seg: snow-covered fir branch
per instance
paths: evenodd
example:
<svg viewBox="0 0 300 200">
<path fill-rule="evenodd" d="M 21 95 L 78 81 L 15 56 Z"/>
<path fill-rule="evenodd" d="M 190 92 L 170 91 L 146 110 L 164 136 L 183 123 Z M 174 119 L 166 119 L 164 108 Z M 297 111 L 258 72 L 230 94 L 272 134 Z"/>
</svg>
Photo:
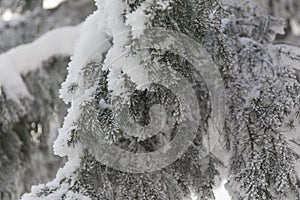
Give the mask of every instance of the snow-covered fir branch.
<svg viewBox="0 0 300 200">
<path fill-rule="evenodd" d="M 298 142 L 294 134 L 289 134 L 299 124 L 299 104 L 300 86 L 297 70 L 299 52 L 272 43 L 277 36 L 284 33 L 285 21 L 279 18 L 265 14 L 254 2 L 246 2 L 242 4 L 226 4 L 217 0 L 96 0 L 97 10 L 87 18 L 80 31 L 80 38 L 76 44 L 74 53 L 68 68 L 68 75 L 60 91 L 60 96 L 70 107 L 54 144 L 55 154 L 69 158 L 64 167 L 59 170 L 55 179 L 49 183 L 33 186 L 31 193 L 23 195 L 22 200 L 63 199 L 119 200 L 128 199 L 163 200 L 169 199 L 176 200 L 188 199 L 207 200 L 215 199 L 213 188 L 224 178 L 228 179 L 226 186 L 232 200 L 267 200 L 300 199 L 298 170 L 299 160 L 299 153 L 295 148 Z M 191 134 L 195 135 L 189 146 L 176 160 L 161 168 L 157 167 L 160 163 L 147 156 L 131 159 L 136 155 L 153 155 L 152 152 L 164 153 L 171 149 L 177 136 L 182 134 L 187 137 Z M 211 77 L 214 69 L 199 71 L 193 64 L 193 60 L 177 54 L 189 52 L 202 54 L 195 47 L 199 43 L 207 54 L 198 59 L 204 67 L 215 67 L 219 73 L 214 78 L 215 83 L 222 77 L 222 84 L 217 84 L 222 97 L 215 96 L 207 77 Z M 183 34 L 194 42 L 187 46 L 174 39 L 161 34 L 153 40 L 150 33 L 154 28 Z M 223 105 L 226 110 L 225 123 L 219 126 L 222 121 L 214 122 L 216 98 L 224 98 Z M 141 173 L 140 168 L 155 169 Z M 52 53 L 66 50 L 54 48 Z M 183 140 L 174 145 L 185 145 Z M 196 104 L 183 104 L 183 100 Z M 181 49 L 175 53 L 176 48 Z M 212 140 L 217 141 L 211 145 Z"/>
</svg>

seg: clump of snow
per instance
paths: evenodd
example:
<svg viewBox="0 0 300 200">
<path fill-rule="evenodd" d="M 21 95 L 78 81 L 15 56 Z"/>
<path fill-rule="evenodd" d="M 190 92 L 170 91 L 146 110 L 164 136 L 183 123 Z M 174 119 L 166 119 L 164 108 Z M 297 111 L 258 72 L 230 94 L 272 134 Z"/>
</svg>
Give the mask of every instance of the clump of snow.
<svg viewBox="0 0 300 200">
<path fill-rule="evenodd" d="M 292 33 L 296 36 L 300 36 L 300 24 L 297 20 L 293 19 L 290 21 L 291 30 L 292 28 Z"/>
<path fill-rule="evenodd" d="M 146 10 L 152 2 L 152 0 L 147 0 L 143 2 L 142 2 L 138 9 L 133 12 L 126 15 L 126 25 L 131 26 L 131 30 L 132 38 L 135 39 L 140 37 L 143 33 L 145 28 L 145 24 L 149 21 L 150 17 L 151 16 L 146 15 L 145 10 L 146 12 Z M 170 8 L 170 4 L 172 3 L 172 0 L 165 1 L 161 0 L 157 1 L 156 0 L 156 4 L 160 7 L 160 10 L 165 10 Z"/>
<path fill-rule="evenodd" d="M 223 180 L 221 185 L 218 187 L 214 188 L 214 190 L 213 190 L 216 200 L 231 200 L 231 198 L 228 192 L 225 187 L 225 185 L 227 181 L 225 180 Z"/>
<path fill-rule="evenodd" d="M 75 45 L 75 50 L 68 67 L 68 75 L 65 82 L 62 84 L 62 88 L 60 91 L 60 97 L 67 103 L 71 103 L 71 107 L 68 109 L 68 113 L 64 121 L 63 127 L 59 131 L 59 135 L 53 146 L 55 154 L 62 156 L 67 156 L 72 159 L 82 153 L 82 146 L 78 143 L 75 148 L 68 145 L 69 134 L 72 129 L 76 129 L 76 123 L 81 113 L 81 106 L 92 97 L 96 89 L 94 86 L 88 89 L 84 88 L 84 81 L 82 71 L 85 66 L 90 62 L 97 62 L 101 63 L 103 61 L 105 52 L 111 47 L 110 39 L 106 32 L 107 28 L 106 20 L 107 14 L 102 10 L 99 9 L 86 19 L 80 30 L 80 37 L 78 41 Z M 74 85 L 77 85 L 76 91 L 70 92 L 69 88 Z M 71 163 L 72 167 L 77 164 Z"/>
<path fill-rule="evenodd" d="M 19 20 L 22 19 L 22 15 L 21 15 L 18 13 L 14 13 L 10 10 L 12 9 L 6 9 L 3 13 L 1 17 L 3 21 Z"/>
<path fill-rule="evenodd" d="M 58 188 L 49 188 L 52 189 L 56 192 L 51 193 L 48 195 L 42 198 L 44 200 L 56 200 L 60 199 L 71 200 L 90 200 L 92 199 L 82 194 L 76 193 L 72 191 L 69 191 L 69 184 L 67 183 L 62 183 L 60 187 Z M 41 197 L 35 196 L 31 194 L 26 194 L 20 199 L 23 200 L 40 200 L 41 198 Z M 43 190 L 44 185 L 42 184 L 40 184 L 40 185 L 32 187 L 32 192 L 35 193 L 39 193 L 42 188 Z"/>
<path fill-rule="evenodd" d="M 66 81 L 62 84 L 62 88 L 60 91 L 60 97 L 67 103 L 72 102 L 73 95 L 69 93 L 69 88 L 72 84 L 77 83 L 79 87 L 82 87 L 83 83 L 82 81 L 79 81 L 79 74 L 82 69 L 88 62 L 93 61 L 102 61 L 102 55 L 110 46 L 109 39 L 104 32 L 104 28 L 105 24 L 104 23 L 99 23 L 104 17 L 103 13 L 96 11 L 94 14 L 87 18 L 87 19 L 80 30 L 80 37 L 79 41 L 75 45 L 75 50 L 68 67 L 68 75 Z"/>
<path fill-rule="evenodd" d="M 66 196 L 66 200 L 90 200 L 92 199 L 88 197 L 78 193 L 75 193 L 71 191 L 69 191 Z"/>
<path fill-rule="evenodd" d="M 126 24 L 127 25 L 132 27 L 131 34 L 132 32 L 132 38 L 134 39 L 138 38 L 143 34 L 145 27 L 146 21 L 148 21 L 148 17 L 145 14 L 145 10 L 147 6 L 147 1 L 145 2 L 143 2 L 139 8 L 135 11 L 127 15 L 126 16 L 127 19 Z"/>
<path fill-rule="evenodd" d="M 60 5 L 61 3 L 65 1 L 66 0 L 43 0 L 43 8 L 46 9 L 53 9 Z"/>
</svg>

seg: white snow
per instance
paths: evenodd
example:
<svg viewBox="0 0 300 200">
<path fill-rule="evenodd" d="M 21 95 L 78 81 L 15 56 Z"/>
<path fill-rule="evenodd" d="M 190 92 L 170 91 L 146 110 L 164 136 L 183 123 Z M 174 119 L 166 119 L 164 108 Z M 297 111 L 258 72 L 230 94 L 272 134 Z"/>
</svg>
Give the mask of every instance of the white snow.
<svg viewBox="0 0 300 200">
<path fill-rule="evenodd" d="M 296 70 L 296 75 L 299 76 L 300 64 L 300 56 L 298 56 L 300 52 L 300 47 L 295 45 L 283 44 L 275 44 L 269 46 L 270 52 L 273 58 L 275 58 L 275 61 L 280 61 L 281 64 L 285 64 Z M 283 134 L 287 139 L 289 142 L 289 144 L 298 155 L 300 154 L 300 137 L 299 133 L 300 129 L 300 126 L 299 121 L 294 128 L 290 130 L 291 129 L 285 130 L 287 131 Z M 297 172 L 297 176 L 300 177 L 300 163 L 298 160 L 295 164 L 296 172 Z M 281 53 L 279 58 L 277 60 L 278 52 L 279 48 L 283 53 L 284 51 L 284 54 Z"/>
<path fill-rule="evenodd" d="M 213 189 L 213 192 L 215 196 L 215 200 L 231 200 L 231 198 L 224 186 L 225 186 L 225 185 L 227 181 L 225 180 L 223 180 L 220 186 L 217 187 Z M 191 199 L 193 200 L 197 200 L 197 195 L 193 193 L 192 192 Z"/>
<path fill-rule="evenodd" d="M 74 96 L 69 94 L 68 89 L 71 84 L 77 83 L 80 88 L 83 84 L 83 83 L 79 76 L 80 72 L 85 65 L 86 64 L 91 61 L 101 61 L 102 55 L 110 46 L 109 41 L 107 36 L 104 32 L 105 24 L 103 19 L 104 17 L 102 12 L 96 11 L 92 15 L 88 17 L 82 26 L 80 30 L 80 38 L 75 45 L 75 50 L 68 67 L 68 75 L 66 81 L 62 84 L 62 88 L 60 91 L 60 97 L 67 103 L 71 102 Z"/>
<path fill-rule="evenodd" d="M 22 15 L 21 15 L 17 13 L 14 13 L 10 10 L 12 9 L 6 9 L 3 13 L 1 17 L 3 21 L 7 21 L 16 20 L 22 19 Z"/>
<path fill-rule="evenodd" d="M 292 31 L 295 36 L 300 36 L 300 23 L 294 19 L 293 18 L 290 22 L 291 27 Z"/>
<path fill-rule="evenodd" d="M 63 2 L 67 0 L 43 0 L 43 8 L 46 9 L 51 9 L 55 8 L 61 4 Z"/>
<path fill-rule="evenodd" d="M 144 12 L 146 9 L 146 5 L 149 3 L 146 1 L 141 4 L 141 5 L 137 10 L 131 13 L 126 15 L 127 20 L 126 21 L 126 25 L 128 25 L 132 27 L 131 33 L 132 32 L 133 39 L 139 38 L 143 33 L 145 26 L 146 23 L 148 19 Z"/>
<path fill-rule="evenodd" d="M 102 98 L 99 103 L 99 107 L 102 109 L 107 109 L 105 108 L 112 109 L 112 105 L 107 104 L 103 98 Z"/>
<path fill-rule="evenodd" d="M 66 196 L 66 200 L 90 200 L 92 199 L 88 197 L 78 193 L 75 193 L 71 191 L 69 191 Z"/>
<path fill-rule="evenodd" d="M 86 65 L 88 63 L 92 61 L 101 62 L 103 59 L 103 54 L 108 50 L 111 45 L 105 32 L 105 26 L 106 26 L 104 18 L 106 18 L 102 10 L 98 10 L 89 17 L 85 21 L 80 30 L 80 37 L 78 41 L 75 45 L 75 49 L 74 56 L 72 57 L 68 67 L 68 75 L 66 81 L 62 84 L 62 88 L 60 91 L 60 97 L 67 103 L 72 103 L 65 118 L 63 126 L 59 131 L 59 135 L 57 139 L 54 144 L 54 151 L 56 155 L 64 156 L 68 156 L 70 158 L 80 154 L 82 151 L 82 147 L 78 144 L 74 148 L 67 145 L 67 142 L 69 138 L 69 134 L 72 129 L 77 127 L 73 126 L 81 114 L 80 106 L 94 95 L 91 95 L 95 92 L 95 88 L 93 87 L 89 89 L 84 88 L 84 84 L 82 74 L 82 70 Z M 69 87 L 74 84 L 78 85 L 78 90 L 74 93 L 69 93 Z M 67 164 L 70 163 L 74 166 L 77 163 L 68 161 Z"/>
<path fill-rule="evenodd" d="M 25 97 L 31 97 L 22 79 L 21 74 L 25 74 L 41 66 L 42 62 L 55 55 L 64 55 L 68 56 L 73 54 L 74 48 L 74 44 L 78 36 L 80 24 L 79 26 L 67 27 L 59 28 L 48 32 L 33 42 L 28 44 L 21 45 L 17 47 L 12 49 L 7 52 L 0 55 L 0 86 L 3 86 L 4 89 L 8 98 L 12 99 L 18 102 L 20 98 Z"/>
<path fill-rule="evenodd" d="M 216 199 L 217 200 L 231 200 L 231 198 L 224 186 L 225 186 L 225 185 L 227 181 L 225 180 L 223 180 L 220 186 L 216 188 L 215 187 L 213 191 Z"/>
<path fill-rule="evenodd" d="M 299 57 L 300 50 L 300 46 L 287 44 L 275 44 L 273 45 L 269 45 L 268 48 L 270 53 L 274 59 L 283 64 L 289 65 L 291 67 L 295 69 L 300 70 L 300 55 Z M 284 53 L 280 54 L 280 55 L 279 59 L 276 59 L 276 56 L 278 56 L 278 52 L 279 48 Z"/>
<path fill-rule="evenodd" d="M 144 83 L 147 78 L 143 72 L 145 71 L 141 66 L 140 68 L 141 57 L 137 56 L 127 56 L 130 50 L 128 48 L 124 48 L 129 41 L 130 25 L 129 27 L 128 23 L 124 25 L 122 14 L 126 8 L 124 2 L 121 3 L 117 0 L 111 0 L 105 2 L 105 7 L 106 13 L 105 13 L 107 24 L 107 28 L 106 33 L 112 37 L 113 37 L 113 47 L 109 51 L 106 57 L 104 64 L 103 69 L 110 69 L 110 73 L 108 76 L 108 85 L 109 89 L 113 91 L 111 95 L 117 95 L 126 92 L 122 90 L 126 87 L 123 87 L 124 82 L 121 75 L 121 70 L 130 76 L 131 80 L 139 85 Z M 114 8 L 113 12 L 109 11 Z M 141 16 L 135 16 L 136 17 L 141 18 Z M 143 15 L 140 12 L 139 15 Z"/>
<path fill-rule="evenodd" d="M 141 54 L 135 57 L 133 56 L 126 57 L 127 49 L 123 48 L 128 42 L 129 37 L 128 33 L 139 26 L 143 25 L 145 21 L 144 15 L 141 8 L 133 14 L 127 16 L 127 22 L 124 26 L 124 19 L 122 15 L 125 8 L 124 2 L 117 0 L 97 0 L 98 10 L 91 15 L 82 26 L 80 30 L 80 38 L 76 44 L 74 54 L 68 67 L 69 74 L 60 91 L 60 95 L 66 103 L 72 103 L 71 108 L 69 108 L 67 116 L 65 118 L 63 126 L 59 131 L 59 135 L 53 146 L 55 154 L 62 156 L 68 156 L 69 159 L 64 168 L 60 169 L 55 180 L 47 184 L 48 187 L 59 187 L 59 181 L 66 177 L 72 176 L 72 174 L 79 164 L 83 146 L 79 143 L 74 147 L 67 145 L 70 131 L 76 128 L 76 123 L 81 113 L 80 107 L 85 101 L 93 97 L 94 87 L 88 89 L 84 88 L 82 70 L 89 61 L 96 61 L 103 64 L 103 54 L 107 53 L 102 69 L 110 69 L 109 82 L 110 89 L 119 90 L 113 86 L 118 86 L 117 82 L 123 82 L 120 72 L 122 70 L 129 75 L 133 82 L 137 83 L 138 86 L 146 82 L 146 70 L 140 66 Z M 228 194 L 224 188 L 225 181 L 222 185 L 214 190 L 217 199 L 230 200 Z M 22 72 L 30 70 L 32 66 L 36 66 L 40 61 L 26 67 L 19 68 L 12 64 L 13 68 L 18 75 Z M 84 199 L 85 197 L 72 193 L 68 193 L 67 196 L 70 199 L 75 198 Z M 69 87 L 74 84 L 78 85 L 77 91 L 73 93 L 69 92 Z M 103 99 L 99 102 L 101 107 L 109 107 Z M 68 188 L 67 184 L 59 190 L 66 192 L 64 188 Z M 137 37 L 142 33 L 135 32 L 133 37 Z M 163 4 L 162 7 L 167 9 L 167 5 Z M 7 63 L 12 62 L 9 58 Z M 36 58 L 32 62 L 35 62 Z"/>
<path fill-rule="evenodd" d="M 56 200 L 60 199 L 71 200 L 91 200 L 89 197 L 85 196 L 82 194 L 74 193 L 73 191 L 69 191 L 69 184 L 65 183 L 63 183 L 62 182 L 61 187 L 57 188 L 56 187 L 50 188 L 56 190 L 55 192 L 50 194 L 45 197 L 43 197 L 42 196 L 43 200 Z M 26 194 L 22 196 L 21 200 L 40 200 L 41 198 L 41 197 L 37 197 L 32 195 L 33 194 Z M 44 186 L 45 185 L 41 184 L 37 186 L 33 186 L 32 189 L 33 193 L 35 192 L 39 192 Z M 64 194 L 66 196 L 63 198 Z"/>
</svg>

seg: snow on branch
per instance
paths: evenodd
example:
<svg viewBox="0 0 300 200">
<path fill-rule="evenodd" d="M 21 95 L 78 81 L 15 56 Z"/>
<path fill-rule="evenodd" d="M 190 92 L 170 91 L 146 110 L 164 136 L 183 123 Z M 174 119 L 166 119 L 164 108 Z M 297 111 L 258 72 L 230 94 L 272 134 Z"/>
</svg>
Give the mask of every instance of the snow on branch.
<svg viewBox="0 0 300 200">
<path fill-rule="evenodd" d="M 42 62 L 55 55 L 60 55 L 69 56 L 73 54 L 74 49 L 74 45 L 79 33 L 80 25 L 75 26 L 71 26 L 55 29 L 48 32 L 43 35 L 31 43 L 25 44 L 12 49 L 9 51 L 0 55 L 0 84 L 3 88 L 7 97 L 16 101 L 19 102 L 19 99 L 25 97 L 31 97 L 27 89 L 25 84 L 22 79 L 21 74 L 25 74 L 41 66 L 42 66 Z"/>
</svg>

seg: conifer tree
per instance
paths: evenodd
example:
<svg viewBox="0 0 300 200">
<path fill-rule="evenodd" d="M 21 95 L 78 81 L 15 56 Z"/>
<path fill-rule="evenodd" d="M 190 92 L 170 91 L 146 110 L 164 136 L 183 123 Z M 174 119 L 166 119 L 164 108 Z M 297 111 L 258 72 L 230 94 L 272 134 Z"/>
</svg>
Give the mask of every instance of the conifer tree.
<svg viewBox="0 0 300 200">
<path fill-rule="evenodd" d="M 232 5 L 227 8 L 229 12 L 232 16 L 226 19 L 227 23 L 223 32 L 231 38 L 230 45 L 233 49 L 235 60 L 233 64 L 235 68 L 232 72 L 232 78 L 228 89 L 227 96 L 229 110 L 226 123 L 226 134 L 223 134 L 227 140 L 227 146 L 231 153 L 229 180 L 227 186 L 233 199 L 299 199 L 299 188 L 294 164 L 298 160 L 298 156 L 291 147 L 286 138 L 286 132 L 289 130 L 298 122 L 296 113 L 299 111 L 299 83 L 296 79 L 295 72 L 293 66 L 289 65 L 290 61 L 281 59 L 282 49 L 275 49 L 269 42 L 273 41 L 277 33 L 283 33 L 284 23 L 282 20 L 271 16 L 264 15 L 260 9 L 256 6 L 250 3 L 242 5 Z"/>
<path fill-rule="evenodd" d="M 222 170 L 228 172 L 227 188 L 234 200 L 247 199 L 299 199 L 299 187 L 294 164 L 299 157 L 290 146 L 284 134 L 296 122 L 299 102 L 299 86 L 293 68 L 280 60 L 280 49 L 275 49 L 269 44 L 283 29 L 284 24 L 280 19 L 263 14 L 258 8 L 251 3 L 240 5 L 224 5 L 216 0 L 203 1 L 199 0 L 97 0 L 98 10 L 86 20 L 73 58 L 69 66 L 69 74 L 61 89 L 61 96 L 66 103 L 71 103 L 67 117 L 54 146 L 57 155 L 69 157 L 66 165 L 58 171 L 56 179 L 47 184 L 33 187 L 31 194 L 24 195 L 22 200 L 33 199 L 99 199 L 103 200 L 144 199 L 167 200 L 190 199 L 193 193 L 199 200 L 214 199 L 213 188 Z M 166 44 L 165 38 L 151 40 L 151 31 L 154 27 L 183 34 L 203 46 L 208 55 L 200 60 L 207 65 L 213 65 L 206 60 L 211 60 L 217 66 L 224 83 L 227 100 L 223 102 L 227 109 L 224 127 L 220 122 L 222 130 L 213 130 L 220 135 L 217 145 L 225 148 L 230 156 L 228 164 L 222 155 L 216 155 L 211 142 L 211 121 L 214 117 L 214 99 L 205 75 L 211 78 L 209 69 L 204 75 L 197 71 L 190 60 L 167 50 L 156 48 L 155 44 Z M 115 160 L 105 153 L 112 145 L 135 154 L 154 152 L 173 141 L 177 134 L 196 134 L 189 146 L 175 161 L 164 167 L 158 169 L 152 159 L 144 156 L 142 160 L 135 160 L 115 154 Z M 192 88 L 188 94 L 182 87 L 182 96 L 169 88 L 186 84 L 185 79 Z M 164 121 L 168 131 L 157 131 L 156 121 Z M 192 102 L 195 93 L 197 105 L 188 104 L 186 108 L 181 103 L 182 99 Z M 197 119 L 197 126 L 195 130 L 181 127 L 181 122 L 187 122 L 186 127 L 194 127 Z M 148 84 L 151 79 L 162 80 L 161 84 Z M 187 108 L 193 115 L 190 119 L 183 112 Z M 178 48 L 183 52 L 190 52 L 184 45 Z M 142 173 L 139 167 L 153 169 Z M 192 112 L 199 109 L 199 118 Z M 125 170 L 122 162 L 129 165 Z M 166 41 L 170 43 L 181 44 L 174 41 Z M 189 48 L 193 50 L 194 46 L 189 44 Z M 149 126 L 154 129 L 141 128 Z M 184 80 L 178 78 L 178 73 Z M 112 159 L 116 164 L 111 164 Z"/>
</svg>

